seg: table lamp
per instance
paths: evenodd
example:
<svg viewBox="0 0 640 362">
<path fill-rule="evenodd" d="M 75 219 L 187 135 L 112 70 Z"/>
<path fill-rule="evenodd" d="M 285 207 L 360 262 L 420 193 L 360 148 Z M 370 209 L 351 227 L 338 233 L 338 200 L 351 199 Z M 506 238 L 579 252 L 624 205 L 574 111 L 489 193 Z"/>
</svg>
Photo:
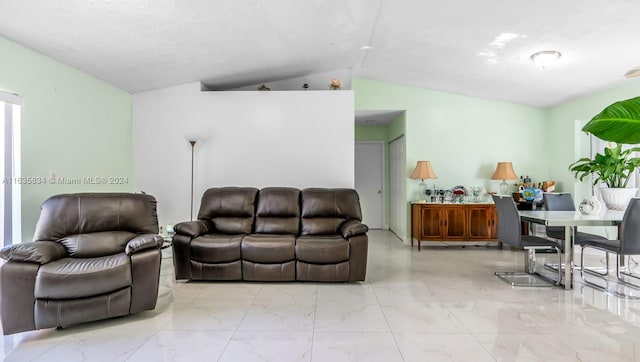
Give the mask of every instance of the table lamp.
<svg viewBox="0 0 640 362">
<path fill-rule="evenodd" d="M 518 179 L 518 178 L 514 170 L 511 162 L 498 162 L 496 169 L 494 173 L 491 177 L 492 180 L 500 180 L 504 181 L 500 185 L 500 192 L 502 195 L 506 195 L 508 191 L 508 185 L 505 180 L 509 180 Z"/>
<path fill-rule="evenodd" d="M 426 202 L 425 197 L 426 185 L 424 181 L 426 179 L 436 179 L 438 178 L 431 166 L 430 161 L 418 161 L 414 170 L 411 176 L 411 179 L 421 179 L 421 182 L 419 184 L 419 197 L 418 202 Z"/>
</svg>

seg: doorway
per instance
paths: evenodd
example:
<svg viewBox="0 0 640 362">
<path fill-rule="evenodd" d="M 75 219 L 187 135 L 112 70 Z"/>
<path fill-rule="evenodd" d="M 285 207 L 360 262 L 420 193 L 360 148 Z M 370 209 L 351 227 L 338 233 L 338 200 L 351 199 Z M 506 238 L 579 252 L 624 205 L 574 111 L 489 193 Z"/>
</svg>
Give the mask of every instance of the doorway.
<svg viewBox="0 0 640 362">
<path fill-rule="evenodd" d="M 385 180 L 384 154 L 385 146 L 383 141 L 357 141 L 355 144 L 355 188 L 360 198 L 362 212 L 363 222 L 372 229 L 383 229 L 385 225 L 385 212 L 384 201 L 385 197 L 384 178 Z"/>
</svg>

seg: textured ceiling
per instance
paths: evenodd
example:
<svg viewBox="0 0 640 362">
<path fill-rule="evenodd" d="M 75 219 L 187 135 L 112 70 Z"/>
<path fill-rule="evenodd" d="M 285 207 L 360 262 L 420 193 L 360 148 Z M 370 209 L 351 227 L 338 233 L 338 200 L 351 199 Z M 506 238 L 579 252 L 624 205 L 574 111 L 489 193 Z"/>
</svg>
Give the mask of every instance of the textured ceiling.
<svg viewBox="0 0 640 362">
<path fill-rule="evenodd" d="M 623 73 L 640 64 L 640 23 L 637 19 L 640 3 L 636 0 L 470 0 L 444 1 L 420 0 L 202 0 L 191 1 L 147 0 L 70 0 L 64 1 L 42 0 L 0 1 L 0 34 L 10 39 L 133 93 L 201 80 L 217 90 L 338 70 L 348 70 L 355 76 L 510 102 L 547 107 L 596 91 L 640 80 L 623 78 Z M 549 49 L 563 52 L 557 65 L 542 70 L 528 59 L 533 52 Z"/>
</svg>

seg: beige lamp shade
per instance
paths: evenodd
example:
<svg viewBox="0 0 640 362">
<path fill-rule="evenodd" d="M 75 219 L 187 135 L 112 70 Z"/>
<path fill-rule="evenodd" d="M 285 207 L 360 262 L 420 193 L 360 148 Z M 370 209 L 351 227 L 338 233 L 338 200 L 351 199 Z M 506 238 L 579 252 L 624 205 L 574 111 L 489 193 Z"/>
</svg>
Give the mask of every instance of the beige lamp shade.
<svg viewBox="0 0 640 362">
<path fill-rule="evenodd" d="M 496 169 L 494 173 L 491 177 L 492 180 L 504 180 L 519 179 L 514 170 L 511 162 L 498 162 Z"/>
<path fill-rule="evenodd" d="M 420 179 L 422 180 L 427 179 L 436 179 L 438 178 L 431 166 L 430 161 L 418 161 L 416 166 L 411 176 L 411 179 Z"/>
<path fill-rule="evenodd" d="M 504 181 L 500 185 L 500 191 L 503 195 L 507 194 L 508 190 L 508 185 L 505 180 L 517 179 L 518 178 L 514 170 L 511 162 L 498 162 L 496 169 L 494 173 L 491 177 L 491 179 L 496 180 L 500 180 Z"/>
</svg>

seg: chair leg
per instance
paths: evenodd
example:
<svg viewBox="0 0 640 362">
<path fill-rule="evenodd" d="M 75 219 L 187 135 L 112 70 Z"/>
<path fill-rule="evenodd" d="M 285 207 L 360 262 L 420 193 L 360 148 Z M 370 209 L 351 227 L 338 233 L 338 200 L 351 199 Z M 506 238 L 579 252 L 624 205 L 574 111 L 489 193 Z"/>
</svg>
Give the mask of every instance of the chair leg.
<svg viewBox="0 0 640 362">
<path fill-rule="evenodd" d="M 536 256 L 535 249 L 525 249 L 524 256 L 524 268 L 525 272 L 495 272 L 495 275 L 500 279 L 515 287 L 552 287 L 560 284 L 560 278 L 556 281 L 544 275 L 542 275 L 536 272 Z M 561 255 L 560 249 L 556 247 L 559 259 Z"/>
<path fill-rule="evenodd" d="M 640 276 L 637 275 L 632 273 L 631 267 L 631 263 L 638 264 L 635 260 L 632 259 L 631 255 L 629 255 L 627 259 L 627 261 L 625 265 L 625 269 L 627 269 L 627 271 L 621 271 L 620 274 L 630 277 L 637 278 L 635 279 L 640 279 Z"/>
<path fill-rule="evenodd" d="M 636 296 L 628 295 L 612 289 L 594 283 L 585 278 L 585 272 L 592 275 L 599 277 L 607 283 L 609 282 L 605 277 L 608 273 L 609 267 L 608 254 L 605 250 L 606 258 L 607 271 L 605 274 L 594 272 L 584 267 L 584 251 L 589 246 L 583 245 L 581 249 L 581 258 L 580 275 L 584 284 L 596 289 L 613 295 L 622 298 L 636 300 L 640 300 L 640 296 Z M 616 272 L 617 282 L 625 286 L 640 290 L 640 285 L 636 285 L 623 280 L 620 271 L 620 256 L 617 254 L 616 261 Z"/>
<path fill-rule="evenodd" d="M 536 273 L 536 259 L 535 250 L 533 249 L 525 249 L 524 260 L 525 271 L 529 274 L 533 274 Z"/>
<path fill-rule="evenodd" d="M 616 275 L 618 282 L 626 286 L 636 289 L 640 290 L 640 285 L 631 283 L 622 279 L 623 274 L 636 279 L 640 279 L 640 277 L 632 275 L 629 273 L 623 273 L 620 269 L 620 264 L 621 258 L 624 258 L 624 256 L 617 255 L 616 260 Z"/>
<path fill-rule="evenodd" d="M 585 272 L 595 276 L 601 277 L 605 277 L 609 275 L 610 269 L 609 256 L 609 252 L 605 251 L 605 271 L 606 272 L 602 273 L 596 271 L 592 268 L 585 268 L 584 270 Z M 584 262 L 582 254 L 581 254 L 581 266 Z"/>
</svg>

